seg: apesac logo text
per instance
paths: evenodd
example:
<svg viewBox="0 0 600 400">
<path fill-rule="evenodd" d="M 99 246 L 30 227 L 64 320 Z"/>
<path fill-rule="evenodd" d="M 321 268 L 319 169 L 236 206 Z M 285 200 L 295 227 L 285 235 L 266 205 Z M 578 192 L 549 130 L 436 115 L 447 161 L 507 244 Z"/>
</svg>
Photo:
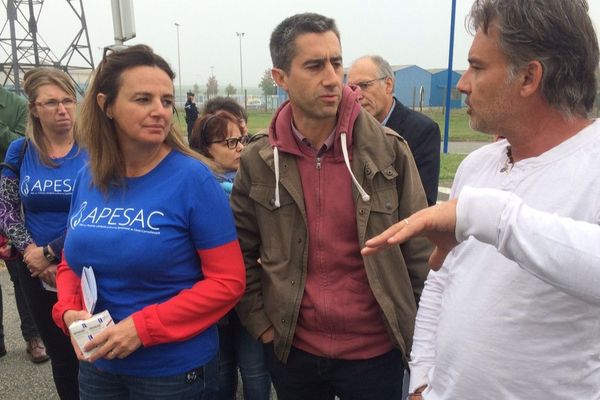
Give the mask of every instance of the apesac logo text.
<svg viewBox="0 0 600 400">
<path fill-rule="evenodd" d="M 123 208 L 95 207 L 88 210 L 88 203 L 84 201 L 80 206 L 78 211 L 71 217 L 70 222 L 71 229 L 75 229 L 80 226 L 104 229 L 115 229 L 119 230 L 123 229 L 141 233 L 160 235 L 160 228 L 156 226 L 162 216 L 164 218 L 164 213 L 160 211 L 148 211 L 143 209 L 127 208 Z"/>
<path fill-rule="evenodd" d="M 27 175 L 21 179 L 20 190 L 21 194 L 26 197 L 30 195 L 38 194 L 51 195 L 60 195 L 71 194 L 73 188 L 72 183 L 72 179 L 59 179 L 55 180 L 45 179 L 31 181 L 31 176 Z"/>
</svg>

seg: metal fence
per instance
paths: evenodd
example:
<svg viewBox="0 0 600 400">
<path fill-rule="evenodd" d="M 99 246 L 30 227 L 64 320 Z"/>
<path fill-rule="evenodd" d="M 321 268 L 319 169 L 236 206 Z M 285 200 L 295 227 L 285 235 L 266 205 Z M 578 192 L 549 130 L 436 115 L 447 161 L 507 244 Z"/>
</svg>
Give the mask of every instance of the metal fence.
<svg viewBox="0 0 600 400">
<path fill-rule="evenodd" d="M 280 98 L 276 95 L 247 95 L 244 99 L 244 96 L 238 94 L 227 96 L 219 94 L 219 97 L 231 97 L 248 110 L 271 112 L 277 109 L 280 104 Z M 203 94 L 199 94 L 195 96 L 195 103 L 200 112 L 202 112 L 203 106 L 206 101 L 213 97 L 218 97 L 216 96 L 209 97 Z M 178 108 L 183 108 L 186 101 L 186 97 L 177 96 L 176 104 Z"/>
</svg>

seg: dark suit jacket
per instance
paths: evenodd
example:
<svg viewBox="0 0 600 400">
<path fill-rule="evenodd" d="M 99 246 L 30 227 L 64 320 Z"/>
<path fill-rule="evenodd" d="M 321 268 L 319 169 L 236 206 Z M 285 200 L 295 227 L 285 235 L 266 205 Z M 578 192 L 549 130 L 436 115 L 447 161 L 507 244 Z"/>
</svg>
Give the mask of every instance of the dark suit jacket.
<svg viewBox="0 0 600 400">
<path fill-rule="evenodd" d="M 437 199 L 440 162 L 440 145 L 441 139 L 439 126 L 427 116 L 406 107 L 399 101 L 395 98 L 395 106 L 386 124 L 386 126 L 392 129 L 402 136 L 407 142 L 415 160 L 426 195 L 427 201 L 430 206 L 436 203 Z"/>
</svg>

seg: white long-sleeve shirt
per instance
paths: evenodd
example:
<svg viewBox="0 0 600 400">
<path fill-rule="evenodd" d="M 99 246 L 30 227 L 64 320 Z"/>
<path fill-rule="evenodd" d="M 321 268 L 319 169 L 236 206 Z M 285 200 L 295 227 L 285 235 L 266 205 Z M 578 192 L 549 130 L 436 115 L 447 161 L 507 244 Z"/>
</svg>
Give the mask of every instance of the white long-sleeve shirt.
<svg viewBox="0 0 600 400">
<path fill-rule="evenodd" d="M 458 241 L 462 242 L 472 236 L 478 240 L 496 247 L 499 252 L 542 280 L 575 297 L 600 306 L 600 224 L 578 221 L 551 213 L 536 210 L 528 206 L 517 195 L 495 189 L 476 189 L 466 186 L 462 190 L 458 201 L 456 235 Z"/>
<path fill-rule="evenodd" d="M 453 189 L 453 196 L 460 193 L 457 214 L 457 239 L 464 240 L 449 256 L 441 270 L 430 274 L 422 296 L 417 317 L 411 364 L 411 391 L 423 384 L 429 384 L 424 399 L 599 399 L 600 395 L 600 300 L 598 285 L 600 277 L 598 258 L 600 244 L 597 228 L 557 217 L 567 217 L 596 224 L 600 221 L 600 123 L 596 121 L 578 134 L 540 156 L 520 161 L 508 172 L 502 171 L 506 163 L 506 141 L 491 144 L 471 154 L 459 168 Z M 469 189 L 460 192 L 467 185 L 478 188 L 495 188 L 514 193 L 528 206 L 541 212 L 527 208 L 506 194 L 491 198 L 496 192 L 485 192 L 479 200 Z"/>
</svg>

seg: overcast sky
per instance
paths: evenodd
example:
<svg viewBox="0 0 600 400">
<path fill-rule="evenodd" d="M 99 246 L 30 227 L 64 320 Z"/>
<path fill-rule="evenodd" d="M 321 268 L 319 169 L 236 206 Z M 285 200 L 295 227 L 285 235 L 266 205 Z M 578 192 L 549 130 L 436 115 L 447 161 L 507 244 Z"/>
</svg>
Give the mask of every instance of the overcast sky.
<svg viewBox="0 0 600 400">
<path fill-rule="evenodd" d="M 230 83 L 239 88 L 240 76 L 239 41 L 236 32 L 245 32 L 242 43 L 244 87 L 256 87 L 265 69 L 271 66 L 268 45 L 270 35 L 275 26 L 287 16 L 306 11 L 321 13 L 336 20 L 340 31 L 345 66 L 349 66 L 354 59 L 365 54 L 380 54 L 392 64 L 415 64 L 425 68 L 445 68 L 448 60 L 451 1 L 447 0 L 301 0 L 290 1 L 280 0 L 215 0 L 211 1 L 191 0 L 133 0 L 137 36 L 126 44 L 144 43 L 153 47 L 156 52 L 166 58 L 177 73 L 177 34 L 174 22 L 180 23 L 181 73 L 184 86 L 196 83 L 204 87 L 212 68 L 221 88 Z M 95 64 L 100 60 L 102 48 L 114 42 L 111 6 L 110 0 L 83 0 Z M 44 5 L 39 27 L 40 34 L 52 47 L 62 51 L 71 41 L 69 18 L 63 17 L 71 13 L 60 0 L 47 0 Z M 473 0 L 457 0 L 454 69 L 467 69 L 466 57 L 472 38 L 465 30 L 464 20 Z M 592 18 L 596 27 L 600 26 L 600 0 L 590 0 Z"/>
</svg>

